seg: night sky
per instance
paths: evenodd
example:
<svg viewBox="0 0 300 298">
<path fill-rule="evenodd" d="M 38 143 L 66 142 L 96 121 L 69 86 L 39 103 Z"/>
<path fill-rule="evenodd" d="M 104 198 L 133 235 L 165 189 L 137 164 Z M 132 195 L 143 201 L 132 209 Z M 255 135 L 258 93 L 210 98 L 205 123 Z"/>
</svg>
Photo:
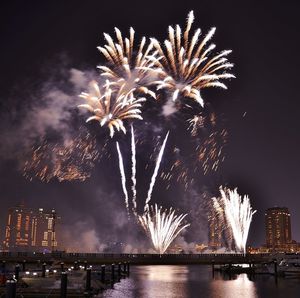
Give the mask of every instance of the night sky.
<svg viewBox="0 0 300 298">
<path fill-rule="evenodd" d="M 78 94 L 84 89 L 81 81 L 75 79 L 76 70 L 90 78 L 97 74 L 96 65 L 104 61 L 95 47 L 104 44 L 103 32 L 113 34 L 113 28 L 118 27 L 125 34 L 132 25 L 139 36 L 154 36 L 162 42 L 166 37 L 168 25 L 180 24 L 183 28 L 188 11 L 194 10 L 195 17 L 194 28 L 200 27 L 206 33 L 213 25 L 218 28 L 213 40 L 218 50 L 233 49 L 230 59 L 235 65 L 233 69 L 236 78 L 227 83 L 228 90 L 205 90 L 203 98 L 213 106 L 220 116 L 229 133 L 225 162 L 220 167 L 217 173 L 199 178 L 195 185 L 185 192 L 174 185 L 169 190 L 165 190 L 165 184 L 159 180 L 154 196 L 159 197 L 158 202 L 174 205 L 184 211 L 194 210 L 203 205 L 203 188 L 215 195 L 219 184 L 237 187 L 242 194 L 248 194 L 254 208 L 259 211 L 254 216 L 248 243 L 258 245 L 264 244 L 264 212 L 266 208 L 277 206 L 289 207 L 291 214 L 293 239 L 300 242 L 300 206 L 298 194 L 300 136 L 298 87 L 300 42 L 299 37 L 299 1 L 190 1 L 181 1 L 59 1 L 12 1 L 1 3 L 0 34 L 1 38 L 0 123 L 1 146 L 0 151 L 0 196 L 1 200 L 0 217 L 0 236 L 3 237 L 7 208 L 21 201 L 32 207 L 56 208 L 63 218 L 65 238 L 73 241 L 72 246 L 79 246 L 84 250 L 96 250 L 108 241 L 121 240 L 134 245 L 136 238 L 143 237 L 127 221 L 115 151 L 110 160 L 100 161 L 92 172 L 92 177 L 84 182 L 59 182 L 55 180 L 45 183 L 35 180 L 30 182 L 23 177 L 21 169 L 25 154 L 33 139 L 41 139 L 48 125 L 64 134 L 71 130 L 65 120 L 54 124 L 45 115 L 37 113 L 46 105 L 46 112 L 53 106 L 46 104 L 49 99 L 57 112 L 61 112 L 64 101 L 70 104 L 71 114 L 77 117 L 76 126 L 86 118 L 77 112 Z M 206 221 L 199 215 L 199 220 L 186 238 L 186 242 L 206 242 Z M 166 121 L 168 128 L 159 130 L 159 134 L 163 137 L 169 127 L 178 133 L 171 140 L 176 143 L 176 137 L 180 139 L 181 129 L 174 124 L 174 120 Z M 147 183 L 149 176 L 143 175 L 140 168 L 141 183 Z M 98 125 L 85 126 L 92 131 L 100 129 Z M 141 192 L 148 186 L 139 186 Z M 135 124 L 142 127 L 143 121 Z M 126 234 L 124 230 L 134 229 Z M 123 136 L 123 149 L 126 143 Z M 103 132 L 97 136 L 103 138 Z"/>
</svg>

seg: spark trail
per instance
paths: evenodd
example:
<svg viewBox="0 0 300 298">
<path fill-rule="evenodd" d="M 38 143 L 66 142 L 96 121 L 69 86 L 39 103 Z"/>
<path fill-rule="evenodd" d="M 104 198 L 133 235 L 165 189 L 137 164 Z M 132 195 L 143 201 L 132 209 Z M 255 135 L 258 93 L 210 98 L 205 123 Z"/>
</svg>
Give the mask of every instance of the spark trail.
<svg viewBox="0 0 300 298">
<path fill-rule="evenodd" d="M 152 175 L 150 184 L 147 196 L 145 203 L 144 210 L 145 212 L 149 210 L 149 204 L 148 204 L 151 199 L 152 194 L 154 185 L 156 181 L 156 179 L 160 165 L 163 155 L 165 147 L 169 135 L 169 131 L 166 135 L 166 136 L 163 143 L 156 161 L 156 164 L 153 175 Z"/>
<path fill-rule="evenodd" d="M 133 207 L 133 212 L 136 217 L 137 215 L 137 210 L 136 212 L 137 207 L 136 198 L 137 194 L 136 189 L 136 152 L 135 139 L 133 126 L 131 124 L 131 141 L 132 159 L 132 178 L 131 176 L 132 184 L 132 189 L 133 195 L 132 199 Z"/>
<path fill-rule="evenodd" d="M 129 199 L 127 190 L 126 185 L 126 177 L 124 169 L 124 165 L 122 155 L 120 149 L 119 144 L 117 141 L 116 144 L 118 154 L 119 162 L 119 166 L 121 178 L 122 185 L 123 191 L 125 198 L 125 203 L 128 214 L 129 216 Z"/>
</svg>

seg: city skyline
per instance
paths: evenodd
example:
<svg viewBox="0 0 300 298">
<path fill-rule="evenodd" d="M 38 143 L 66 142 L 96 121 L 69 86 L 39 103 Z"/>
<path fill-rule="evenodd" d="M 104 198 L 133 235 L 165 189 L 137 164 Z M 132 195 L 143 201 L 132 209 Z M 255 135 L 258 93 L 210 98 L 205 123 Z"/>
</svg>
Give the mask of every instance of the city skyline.
<svg viewBox="0 0 300 298">
<path fill-rule="evenodd" d="M 248 243 L 255 246 L 263 244 L 265 237 L 263 233 L 265 210 L 274 206 L 287 206 L 291 213 L 293 239 L 300 241 L 300 221 L 297 183 L 299 158 L 299 131 L 298 114 L 297 69 L 299 46 L 297 31 L 298 21 L 296 14 L 300 4 L 292 3 L 283 7 L 276 1 L 243 4 L 233 0 L 232 10 L 228 3 L 212 3 L 208 1 L 165 4 L 160 3 L 160 9 L 154 3 L 145 12 L 136 1 L 120 5 L 119 11 L 115 11 L 113 4 L 108 3 L 105 9 L 107 13 L 100 12 L 101 5 L 93 0 L 90 5 L 65 3 L 57 5 L 49 3 L 44 5 L 31 3 L 21 4 L 13 1 L 9 4 L 2 4 L 1 33 L 5 42 L 1 50 L 3 78 L 0 84 L 1 139 L 3 144 L 0 154 L 0 168 L 1 210 L 5 210 L 18 200 L 25 199 L 27 204 L 35 208 L 42 205 L 46 209 L 56 208 L 66 215 L 66 237 L 77 237 L 89 241 L 95 250 L 102 243 L 119 238 L 133 245 L 150 246 L 144 234 L 127 219 L 114 142 L 108 143 L 109 153 L 93 166 L 87 158 L 84 168 L 89 174 L 80 176 L 85 181 L 64 181 L 73 178 L 67 170 L 46 182 L 33 177 L 32 181 L 24 176 L 24 163 L 30 159 L 30 147 L 39 145 L 47 133 L 47 150 L 60 156 L 67 155 L 56 143 L 70 143 L 70 139 L 74 139 L 81 126 L 95 138 L 95 146 L 87 153 L 93 153 L 95 148 L 102 150 L 104 136 L 109 134 L 97 124 L 85 124 L 85 116 L 77 109 L 78 95 L 87 89 L 87 82 L 100 74 L 95 67 L 104 61 L 95 47 L 104 44 L 103 31 L 113 35 L 115 25 L 126 35 L 130 26 L 134 26 L 139 39 L 144 35 L 157 38 L 162 42 L 167 36 L 168 25 L 184 25 L 189 11 L 194 9 L 195 17 L 194 27 L 202 29 L 205 35 L 213 25 L 217 28 L 213 41 L 219 50 L 233 49 L 230 59 L 234 64 L 232 71 L 237 78 L 227 83 L 228 90 L 204 90 L 203 95 L 208 113 L 217 115 L 218 128 L 228 130 L 228 136 L 217 136 L 224 144 L 225 161 L 219 165 L 218 170 L 189 177 L 195 182 L 185 187 L 185 182 L 173 180 L 169 186 L 160 175 L 167 175 L 174 155 L 187 156 L 184 161 L 188 169 L 193 169 L 194 165 L 191 158 L 193 147 L 183 145 L 175 147 L 178 140 L 189 145 L 187 136 L 181 125 L 184 120 L 180 114 L 157 116 L 158 109 L 152 106 L 144 121 L 134 123 L 137 133 L 137 147 L 139 151 L 137 171 L 139 180 L 137 186 L 140 202 L 145 199 L 152 172 L 143 171 L 147 167 L 152 170 L 156 154 L 166 133 L 171 131 L 153 195 L 153 200 L 167 208 L 172 206 L 183 213 L 188 213 L 187 220 L 191 225 L 179 242 L 186 244 L 207 241 L 206 201 L 217 195 L 220 185 L 238 188 L 240 193 L 249 195 L 253 208 L 259 211 L 253 216 Z M 116 136 L 124 153 L 125 171 L 130 172 L 129 133 L 125 136 Z M 71 171 L 75 169 L 65 165 L 64 160 L 55 168 L 56 175 L 64 166 Z M 5 224 L 5 216 L 1 213 L 0 226 Z M 131 235 L 125 235 L 124 230 L 133 231 Z M 68 102 L 68 110 L 61 102 Z M 173 107 L 166 106 L 167 112 Z M 203 135 L 208 139 L 209 132 Z"/>
</svg>

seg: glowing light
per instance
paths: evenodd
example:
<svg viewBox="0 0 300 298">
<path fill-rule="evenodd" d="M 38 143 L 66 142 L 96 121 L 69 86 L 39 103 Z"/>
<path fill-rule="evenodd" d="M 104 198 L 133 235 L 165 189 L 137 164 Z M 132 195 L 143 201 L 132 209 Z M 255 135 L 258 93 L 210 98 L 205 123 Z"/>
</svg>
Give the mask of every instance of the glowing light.
<svg viewBox="0 0 300 298">
<path fill-rule="evenodd" d="M 145 98 L 135 98 L 133 94 L 134 89 L 127 91 L 122 87 L 117 90 L 110 87 L 111 84 L 108 80 L 101 90 L 97 82 L 93 81 L 91 84 L 92 90 L 90 93 L 82 92 L 80 96 L 85 99 L 87 103 L 79 105 L 78 107 L 86 109 L 95 115 L 90 117 L 85 121 L 88 122 L 94 120 L 99 121 L 101 127 L 107 125 L 110 132 L 110 137 L 114 137 L 115 130 L 122 131 L 126 135 L 126 129 L 123 121 L 127 119 L 137 119 L 142 120 L 141 111 L 142 102 L 146 100 Z"/>
<path fill-rule="evenodd" d="M 163 49 L 158 41 L 153 38 L 151 40 L 159 55 L 159 58 L 149 57 L 148 59 L 155 62 L 156 69 L 160 77 L 159 81 L 156 81 L 157 89 L 167 89 L 173 93 L 172 98 L 175 101 L 181 93 L 185 97 L 192 98 L 202 106 L 205 104 L 200 94 L 200 89 L 211 87 L 217 87 L 227 89 L 226 85 L 219 80 L 234 78 L 235 76 L 226 71 L 234 66 L 230 63 L 226 57 L 232 50 L 226 50 L 213 56 L 211 54 L 216 46 L 213 44 L 208 45 L 215 32 L 216 28 L 211 28 L 202 41 L 198 40 L 202 31 L 198 28 L 190 39 L 189 35 L 194 19 L 194 14 L 192 10 L 188 15 L 186 27 L 183 36 L 180 26 L 176 24 L 176 28 L 169 26 L 169 39 L 165 40 L 164 45 L 165 49 Z"/>
<path fill-rule="evenodd" d="M 153 175 L 152 175 L 150 184 L 147 196 L 145 203 L 144 211 L 147 211 L 149 208 L 149 202 L 151 199 L 152 194 L 154 185 L 156 181 L 156 179 L 160 165 L 163 155 L 166 144 L 169 135 L 169 131 L 166 135 L 161 148 L 158 156 L 156 162 L 156 164 Z"/>
<path fill-rule="evenodd" d="M 23 176 L 30 180 L 37 178 L 45 182 L 49 182 L 52 178 L 57 178 L 59 182 L 66 181 L 71 181 L 76 180 L 83 181 L 90 177 L 93 168 L 100 155 L 96 140 L 89 134 L 80 133 L 77 137 L 64 142 L 64 144 L 57 143 L 53 144 L 45 141 L 40 145 L 32 148 L 32 150 L 24 165 L 23 172 Z"/>
<path fill-rule="evenodd" d="M 124 193 L 125 199 L 125 203 L 128 214 L 129 214 L 129 205 L 128 200 L 129 202 L 128 194 L 126 186 L 126 177 L 124 167 L 123 158 L 120 149 L 119 144 L 120 143 L 116 142 L 117 152 L 118 152 L 119 164 L 120 173 L 121 177 L 122 187 Z"/>
<path fill-rule="evenodd" d="M 123 38 L 121 31 L 117 27 L 115 30 L 117 41 L 114 41 L 110 34 L 104 33 L 104 37 L 107 43 L 104 47 L 98 47 L 99 51 L 103 54 L 110 66 L 97 66 L 102 71 L 101 75 L 111 80 L 113 85 L 123 89 L 126 92 L 134 88 L 136 92 L 148 94 L 156 99 L 156 96 L 154 92 L 148 89 L 148 86 L 155 74 L 153 70 L 154 61 L 151 61 L 156 58 L 157 52 L 152 51 L 153 47 L 153 43 L 148 43 L 147 39 L 143 37 L 138 47 L 135 48 L 134 36 L 135 32 L 133 28 L 130 28 L 130 34 L 129 38 Z"/>
<path fill-rule="evenodd" d="M 246 252 L 246 246 L 249 230 L 253 215 L 257 212 L 252 210 L 252 206 L 251 208 L 249 197 L 246 195 L 243 197 L 239 195 L 236 188 L 232 190 L 225 188 L 220 187 L 221 198 L 219 199 L 213 198 L 213 203 L 215 208 L 217 212 L 223 216 L 226 222 L 232 233 L 233 238 L 235 242 L 236 249 L 244 253 Z"/>
<path fill-rule="evenodd" d="M 154 247 L 157 252 L 161 254 L 165 253 L 165 252 L 169 246 L 182 230 L 183 230 L 190 225 L 188 224 L 183 225 L 182 223 L 187 214 L 175 215 L 175 210 L 171 209 L 163 211 L 161 206 L 160 209 L 155 203 L 155 207 L 151 206 L 151 208 L 141 216 L 138 217 L 140 223 L 146 232 L 150 237 L 152 241 Z"/>
</svg>

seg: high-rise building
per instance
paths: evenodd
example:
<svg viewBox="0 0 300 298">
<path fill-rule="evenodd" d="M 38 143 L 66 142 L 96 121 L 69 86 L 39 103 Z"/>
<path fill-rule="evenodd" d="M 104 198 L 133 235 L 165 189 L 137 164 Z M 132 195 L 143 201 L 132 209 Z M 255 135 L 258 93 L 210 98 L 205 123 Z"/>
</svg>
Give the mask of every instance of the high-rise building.
<svg viewBox="0 0 300 298">
<path fill-rule="evenodd" d="M 292 244 L 291 227 L 291 223 L 290 214 L 288 208 L 284 207 L 273 207 L 275 208 L 270 208 L 266 210 L 265 216 L 266 234 L 266 244 L 269 249 L 276 251 L 290 251 Z"/>
<path fill-rule="evenodd" d="M 209 215 L 208 218 L 208 245 L 211 249 L 215 250 L 221 247 L 222 245 L 222 231 L 223 231 L 222 227 L 222 223 L 218 215 L 215 210 L 212 210 Z"/>
<path fill-rule="evenodd" d="M 5 238 L 3 242 L 3 249 L 9 251 L 26 251 L 30 250 L 41 251 L 54 251 L 58 246 L 56 234 L 57 215 L 54 209 L 50 212 L 46 212 L 41 208 L 37 211 L 26 207 L 22 204 L 21 204 L 9 209 L 5 234 Z"/>
</svg>

